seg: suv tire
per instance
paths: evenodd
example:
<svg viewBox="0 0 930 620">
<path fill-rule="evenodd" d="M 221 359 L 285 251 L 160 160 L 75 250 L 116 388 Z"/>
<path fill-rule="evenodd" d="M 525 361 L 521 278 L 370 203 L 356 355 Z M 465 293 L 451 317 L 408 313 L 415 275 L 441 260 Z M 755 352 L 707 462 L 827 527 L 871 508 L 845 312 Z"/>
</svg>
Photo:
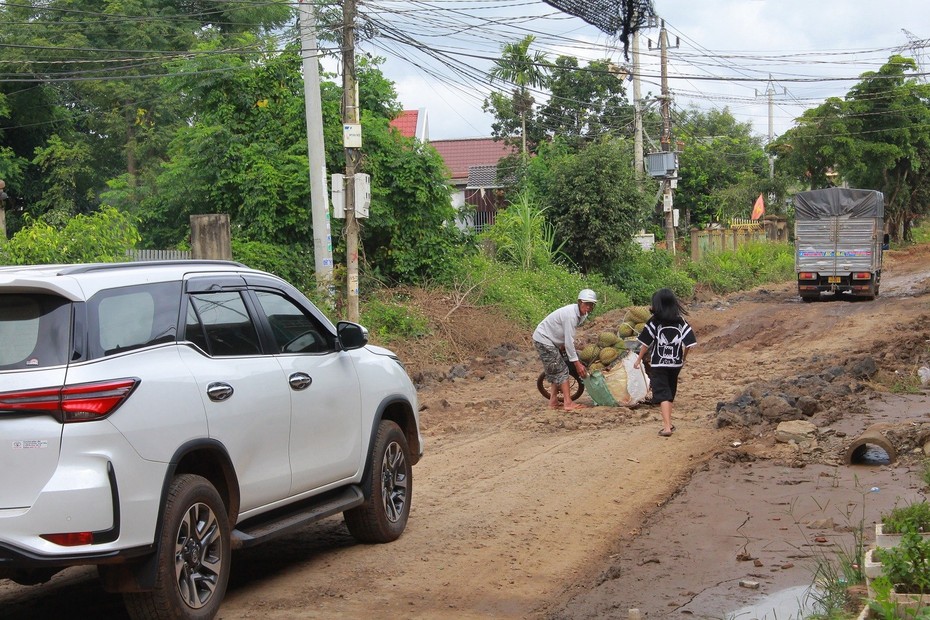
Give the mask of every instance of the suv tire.
<svg viewBox="0 0 930 620">
<path fill-rule="evenodd" d="M 125 594 L 125 603 L 131 617 L 137 620 L 191 619 L 212 618 L 217 614 L 228 584 L 231 554 L 229 522 L 225 505 L 213 485 L 202 476 L 183 474 L 174 478 L 170 485 L 163 518 L 158 550 L 155 589 L 149 592 Z"/>
<path fill-rule="evenodd" d="M 361 484 L 366 500 L 362 505 L 344 512 L 344 518 L 351 535 L 362 543 L 386 543 L 396 540 L 403 533 L 409 516 L 412 494 L 412 468 L 408 445 L 404 434 L 394 421 L 381 420 L 375 439 L 372 443 L 369 465 Z"/>
</svg>

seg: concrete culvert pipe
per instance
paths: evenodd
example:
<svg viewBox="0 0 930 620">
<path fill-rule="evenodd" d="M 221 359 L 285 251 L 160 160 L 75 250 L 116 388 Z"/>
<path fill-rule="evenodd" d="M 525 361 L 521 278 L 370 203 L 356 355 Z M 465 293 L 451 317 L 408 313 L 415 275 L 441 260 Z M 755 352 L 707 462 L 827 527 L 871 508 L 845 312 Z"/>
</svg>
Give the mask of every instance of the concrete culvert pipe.
<svg viewBox="0 0 930 620">
<path fill-rule="evenodd" d="M 888 463 L 894 463 L 897 457 L 896 450 L 892 443 L 879 432 L 875 430 L 868 429 L 852 442 L 847 449 L 844 462 L 848 465 L 862 464 L 865 455 L 869 446 L 874 446 L 884 451 L 888 456 Z"/>
</svg>

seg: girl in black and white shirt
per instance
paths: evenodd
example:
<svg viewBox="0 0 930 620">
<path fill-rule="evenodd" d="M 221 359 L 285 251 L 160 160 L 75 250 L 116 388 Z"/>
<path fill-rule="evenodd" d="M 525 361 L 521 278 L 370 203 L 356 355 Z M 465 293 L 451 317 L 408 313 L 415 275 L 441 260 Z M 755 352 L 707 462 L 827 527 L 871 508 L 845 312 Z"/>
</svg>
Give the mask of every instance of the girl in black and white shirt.
<svg viewBox="0 0 930 620">
<path fill-rule="evenodd" d="M 644 358 L 649 354 L 649 367 L 648 371 L 653 395 L 652 402 L 659 404 L 663 420 L 663 429 L 659 431 L 659 435 L 665 437 L 671 436 L 675 428 L 671 423 L 672 404 L 677 392 L 679 374 L 688 354 L 688 349 L 698 343 L 691 327 L 683 317 L 687 312 L 671 289 L 664 288 L 653 293 L 651 309 L 652 315 L 639 335 L 638 339 L 641 344 L 640 351 L 633 368 L 639 368 Z"/>
</svg>

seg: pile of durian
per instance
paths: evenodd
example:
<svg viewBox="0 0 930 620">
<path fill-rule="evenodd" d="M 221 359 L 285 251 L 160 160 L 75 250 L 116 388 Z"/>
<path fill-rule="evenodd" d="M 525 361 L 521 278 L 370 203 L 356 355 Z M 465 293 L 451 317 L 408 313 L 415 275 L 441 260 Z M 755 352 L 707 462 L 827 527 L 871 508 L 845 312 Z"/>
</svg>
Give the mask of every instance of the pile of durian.
<svg viewBox="0 0 930 620">
<path fill-rule="evenodd" d="M 628 308 L 616 332 L 606 331 L 598 333 L 596 341 L 588 344 L 578 352 L 579 358 L 591 372 L 598 370 L 605 371 L 621 358 L 624 350 L 637 350 L 637 338 L 651 315 L 648 307 L 640 306 Z"/>
</svg>

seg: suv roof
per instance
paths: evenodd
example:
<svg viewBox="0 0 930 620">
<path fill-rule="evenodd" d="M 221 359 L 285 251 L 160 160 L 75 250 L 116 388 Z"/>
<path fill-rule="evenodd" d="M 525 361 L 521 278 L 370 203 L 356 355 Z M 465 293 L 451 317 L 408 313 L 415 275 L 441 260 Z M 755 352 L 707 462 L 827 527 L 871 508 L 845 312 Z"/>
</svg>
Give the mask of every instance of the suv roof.
<svg viewBox="0 0 930 620">
<path fill-rule="evenodd" d="M 74 301 L 87 299 L 101 289 L 113 286 L 115 281 L 123 285 L 133 284 L 131 280 L 137 278 L 142 282 L 178 280 L 191 273 L 223 273 L 238 272 L 261 273 L 238 262 L 213 260 L 184 260 L 180 261 L 145 261 L 120 263 L 68 264 L 0 267 L 0 284 L 6 292 L 21 292 L 41 290 L 54 292 Z"/>
</svg>

